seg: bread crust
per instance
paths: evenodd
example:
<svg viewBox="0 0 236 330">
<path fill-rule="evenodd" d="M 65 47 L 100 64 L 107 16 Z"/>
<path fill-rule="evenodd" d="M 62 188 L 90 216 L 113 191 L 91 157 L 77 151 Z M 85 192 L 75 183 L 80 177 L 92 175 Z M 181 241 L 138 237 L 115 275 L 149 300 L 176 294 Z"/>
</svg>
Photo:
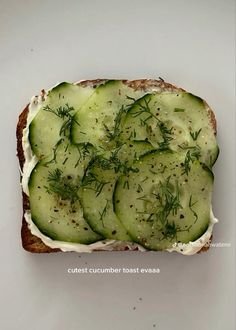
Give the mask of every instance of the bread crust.
<svg viewBox="0 0 236 330">
<path fill-rule="evenodd" d="M 21 235 L 22 245 L 25 250 L 32 253 L 43 253 L 60 252 L 60 249 L 53 249 L 44 244 L 41 239 L 36 236 L 32 234 L 24 217 L 25 211 L 29 209 L 29 199 L 27 195 L 22 191 L 23 216 L 22 219 Z M 123 80 L 123 82 L 133 89 L 138 90 L 144 90 L 146 91 L 155 89 L 160 92 L 162 91 L 173 92 L 184 92 L 185 90 L 169 83 L 165 82 L 163 79 L 159 78 L 159 80 L 151 79 L 127 80 Z M 28 113 L 29 109 L 29 103 L 24 109 L 19 116 L 16 130 L 17 146 L 17 155 L 19 162 L 21 173 L 22 173 L 25 160 L 24 155 L 23 147 L 22 143 L 23 131 L 26 126 Z M 86 80 L 76 83 L 82 86 L 89 86 L 96 87 L 101 84 L 105 83 L 109 79 L 97 79 L 93 80 Z M 216 123 L 216 119 L 214 113 L 205 101 L 204 101 L 207 112 L 208 112 L 215 135 L 217 131 Z M 209 249 L 209 244 L 213 238 L 211 237 L 209 242 L 204 246 L 202 248 L 198 253 L 206 251 Z M 124 248 L 121 250 L 131 250 L 128 248 Z M 42 94 L 45 94 L 44 90 L 42 90 Z M 138 250 L 135 247 L 134 250 Z"/>
</svg>

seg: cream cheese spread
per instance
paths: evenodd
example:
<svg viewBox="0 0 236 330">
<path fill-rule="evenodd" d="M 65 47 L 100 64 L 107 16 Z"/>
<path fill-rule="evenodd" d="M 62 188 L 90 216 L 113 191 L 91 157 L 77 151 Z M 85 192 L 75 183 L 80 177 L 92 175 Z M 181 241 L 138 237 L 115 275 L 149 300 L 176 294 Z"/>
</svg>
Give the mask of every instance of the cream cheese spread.
<svg viewBox="0 0 236 330">
<path fill-rule="evenodd" d="M 90 252 L 98 250 L 112 251 L 113 250 L 124 250 L 125 248 L 131 250 L 137 249 L 141 252 L 147 250 L 137 243 L 109 240 L 103 240 L 88 245 L 76 243 L 57 241 L 50 238 L 41 233 L 32 220 L 30 211 L 26 210 L 24 217 L 32 234 L 36 236 L 42 240 L 44 244 L 54 249 L 57 248 L 64 252 L 68 251 L 81 252 Z M 29 128 L 30 124 L 40 109 L 43 101 L 47 94 L 46 92 L 45 96 L 34 96 L 31 100 L 28 113 L 26 126 L 23 131 L 22 143 L 25 161 L 23 168 L 21 185 L 23 190 L 26 195 L 29 195 L 28 182 L 32 171 L 38 161 L 37 157 L 33 154 L 29 140 Z M 186 244 L 182 243 L 175 243 L 171 249 L 167 249 L 168 252 L 177 252 L 186 255 L 192 255 L 198 252 L 205 245 L 209 242 L 212 235 L 214 224 L 218 222 L 211 209 L 210 222 L 208 228 L 204 234 L 194 242 L 190 242 Z"/>
</svg>

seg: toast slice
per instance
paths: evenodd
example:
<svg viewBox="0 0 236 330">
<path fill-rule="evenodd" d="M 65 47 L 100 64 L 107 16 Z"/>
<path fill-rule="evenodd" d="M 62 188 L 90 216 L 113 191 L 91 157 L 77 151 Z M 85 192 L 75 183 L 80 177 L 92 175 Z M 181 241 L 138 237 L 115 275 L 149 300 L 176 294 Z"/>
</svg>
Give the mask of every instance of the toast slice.
<svg viewBox="0 0 236 330">
<path fill-rule="evenodd" d="M 22 245 L 25 250 L 34 253 L 43 253 L 58 252 L 62 250 L 58 249 L 53 249 L 43 243 L 41 239 L 36 236 L 32 234 L 24 217 L 25 211 L 29 209 L 29 199 L 27 195 L 22 191 L 23 213 L 21 233 Z M 124 81 L 127 85 L 135 90 L 143 90 L 150 93 L 154 91 L 163 92 L 184 92 L 185 90 L 177 87 L 171 84 L 167 83 L 161 78 L 158 80 L 147 79 L 135 80 L 126 80 Z M 24 155 L 22 143 L 23 130 L 26 126 L 27 119 L 29 108 L 29 103 L 22 112 L 19 117 L 16 133 L 17 141 L 17 154 L 19 161 L 20 168 L 22 173 L 25 160 Z M 107 81 L 106 79 L 98 79 L 94 80 L 87 80 L 77 83 L 82 86 L 91 86 L 95 87 Z M 216 134 L 216 120 L 213 112 L 205 102 L 205 107 L 210 119 L 214 133 Z M 123 247 L 114 248 L 114 250 L 129 250 L 132 248 L 123 246 Z M 206 251 L 209 247 L 209 242 L 208 242 L 199 252 Z M 137 250 L 137 247 L 134 246 L 133 250 Z M 41 94 L 45 94 L 44 90 L 42 90 Z"/>
</svg>

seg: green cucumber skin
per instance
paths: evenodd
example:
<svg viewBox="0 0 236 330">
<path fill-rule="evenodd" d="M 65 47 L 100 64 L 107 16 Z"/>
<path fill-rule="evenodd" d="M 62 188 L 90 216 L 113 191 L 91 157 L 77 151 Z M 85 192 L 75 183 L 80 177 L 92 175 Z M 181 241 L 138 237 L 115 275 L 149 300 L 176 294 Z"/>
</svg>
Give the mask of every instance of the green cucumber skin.
<svg viewBox="0 0 236 330">
<path fill-rule="evenodd" d="M 62 138 L 71 140 L 71 135 L 69 126 L 65 132 L 61 132 L 62 127 L 70 117 L 73 122 L 73 117 L 83 104 L 86 103 L 94 92 L 93 88 L 89 86 L 85 87 L 64 82 L 52 88 L 48 93 L 45 100 L 43 101 L 42 106 L 35 117 L 29 125 L 29 140 L 32 150 L 37 157 L 41 159 L 47 156 L 55 146 L 58 141 Z M 53 111 L 57 112 L 60 107 L 64 107 L 66 109 L 67 105 L 74 110 L 69 110 L 69 116 L 60 117 L 54 113 L 45 110 L 48 105 Z"/>
<path fill-rule="evenodd" d="M 158 121 L 164 124 L 171 134 L 167 135 L 170 140 L 167 147 L 175 151 L 181 151 L 180 148 L 196 147 L 200 147 L 202 151 L 201 160 L 211 167 L 213 166 L 218 156 L 219 151 L 213 130 L 211 121 L 208 114 L 203 100 L 195 95 L 184 92 L 176 93 L 148 94 L 136 101 L 128 111 L 122 128 L 124 139 L 139 140 L 148 140 L 156 149 L 160 148 L 159 142 L 163 141 L 163 137 L 158 127 Z M 141 111 L 143 106 L 147 108 L 148 102 L 150 113 Z M 150 133 L 146 130 L 150 128 Z M 144 121 L 147 126 L 143 125 Z M 195 135 L 197 133 L 197 139 Z"/>
<path fill-rule="evenodd" d="M 102 85 L 97 87 L 94 94 L 75 116 L 76 120 L 81 124 L 80 130 L 84 133 L 79 135 L 79 131 L 75 124 L 72 125 L 71 134 L 73 143 L 77 143 L 90 142 L 97 150 L 101 147 L 108 149 L 112 147 L 107 138 L 107 131 L 113 132 L 114 126 L 114 122 L 117 115 L 123 106 L 124 109 L 134 102 L 133 99 L 137 99 L 144 95 L 145 91 L 135 91 L 126 85 L 122 81 L 116 80 L 106 82 Z M 133 98 L 132 101 L 126 96 Z"/>
<path fill-rule="evenodd" d="M 123 225 L 117 217 L 113 209 L 113 193 L 116 182 L 121 173 L 117 172 L 112 168 L 108 170 L 102 168 L 92 160 L 91 161 L 87 168 L 82 181 L 82 186 L 89 174 L 94 174 L 99 181 L 104 182 L 109 181 L 109 184 L 105 185 L 98 197 L 92 186 L 94 185 L 85 187 L 80 189 L 80 198 L 84 213 L 84 217 L 94 231 L 110 239 L 114 239 L 122 241 L 131 241 L 131 239 Z M 119 149 L 118 160 L 121 164 L 127 164 L 128 167 L 132 166 L 134 160 L 139 158 L 148 151 L 154 149 L 148 142 L 140 141 L 128 145 L 124 145 Z M 109 152 L 108 154 L 108 160 L 109 158 Z"/>
<path fill-rule="evenodd" d="M 213 181 L 213 177 L 210 169 L 204 167 L 198 162 L 192 163 L 192 169 L 188 176 L 178 176 L 179 171 L 179 167 L 184 157 L 176 157 L 176 153 L 155 151 L 151 151 L 140 158 L 139 162 L 141 163 L 139 167 L 140 171 L 138 174 L 134 173 L 130 174 L 129 177 L 125 176 L 119 178 L 116 184 L 113 199 L 115 212 L 125 226 L 133 240 L 148 249 L 155 250 L 164 250 L 170 248 L 179 241 L 184 244 L 197 239 L 206 231 L 209 224 L 210 217 L 211 188 Z M 191 181 L 185 184 L 183 180 L 180 184 L 182 197 L 183 208 L 179 209 L 175 216 L 170 214 L 170 219 L 168 219 L 166 227 L 163 227 L 158 218 L 150 224 L 144 216 L 138 214 L 145 212 L 146 208 L 151 215 L 150 207 L 154 211 L 158 202 L 153 201 L 151 191 L 157 189 L 157 184 L 158 180 L 165 182 L 169 173 L 175 174 L 178 179 Z M 151 179 L 156 183 L 150 184 L 150 178 L 148 178 L 148 187 L 142 182 L 143 177 L 150 175 L 147 162 L 150 162 L 155 171 L 162 162 L 164 165 L 166 160 L 167 172 L 163 174 L 159 174 Z M 198 215 L 198 220 L 194 224 L 195 216 L 188 206 L 190 192 L 184 190 L 184 185 L 188 186 L 191 191 L 194 204 L 199 197 L 198 204 L 202 213 Z M 168 225 L 173 223 L 182 230 L 176 233 L 176 237 L 170 238 L 164 238 L 160 231 L 164 229 L 167 233 Z M 142 194 L 145 195 L 145 201 L 136 199 L 141 195 L 134 191 L 139 184 L 144 187 Z M 127 179 L 129 183 L 129 190 L 124 189 L 124 183 Z M 185 226 L 193 226 L 194 230 L 186 231 Z M 202 183 L 205 193 L 200 193 L 200 183 Z M 178 221 L 179 216 L 185 218 Z M 157 208 L 155 212 L 161 211 Z M 174 169 L 169 169 L 171 165 Z M 180 158 L 178 163 L 176 159 Z M 170 183 L 173 185 L 174 180 Z M 194 183 L 194 189 L 192 188 Z"/>
<path fill-rule="evenodd" d="M 112 198 L 113 194 L 114 186 L 119 175 L 112 170 L 102 170 L 101 168 L 91 165 L 90 166 L 90 170 L 85 172 L 82 182 L 82 187 L 80 190 L 80 200 L 83 207 L 84 217 L 91 227 L 93 231 L 109 239 L 114 239 L 122 241 L 131 241 L 131 239 L 127 232 L 125 228 L 116 215 L 113 210 L 113 202 Z M 90 173 L 94 174 L 99 181 L 109 181 L 109 183 L 105 184 L 103 188 L 99 194 L 93 190 L 93 186 L 83 186 L 83 184 Z"/>
<path fill-rule="evenodd" d="M 48 193 L 48 189 L 50 186 L 48 179 L 49 175 L 55 171 L 60 170 L 63 176 L 69 178 L 66 182 L 79 183 L 80 182 L 83 174 L 83 166 L 87 166 L 89 160 L 83 159 L 78 163 L 78 158 L 79 154 L 76 146 L 70 146 L 65 149 L 65 145 L 61 144 L 59 147 L 56 161 L 51 162 L 51 156 L 37 163 L 29 179 L 29 195 L 30 207 L 33 221 L 42 233 L 55 240 L 75 243 L 90 244 L 102 239 L 103 237 L 92 231 L 89 225 L 85 220 L 83 216 L 83 211 L 79 199 L 72 203 L 67 199 L 61 199 L 59 195 L 53 192 Z M 69 159 L 65 162 L 63 161 Z"/>
</svg>

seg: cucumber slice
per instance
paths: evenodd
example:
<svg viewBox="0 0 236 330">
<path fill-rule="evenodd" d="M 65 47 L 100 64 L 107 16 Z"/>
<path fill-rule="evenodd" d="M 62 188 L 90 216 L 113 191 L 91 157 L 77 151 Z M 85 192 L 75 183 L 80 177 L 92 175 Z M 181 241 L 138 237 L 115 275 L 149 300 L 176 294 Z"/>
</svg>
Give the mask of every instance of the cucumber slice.
<svg viewBox="0 0 236 330">
<path fill-rule="evenodd" d="M 147 140 L 156 148 L 160 150 L 165 150 L 169 149 L 175 151 L 199 149 L 200 153 L 200 159 L 209 166 L 212 166 L 217 158 L 219 151 L 209 115 L 202 99 L 191 94 L 183 92 L 181 93 L 169 93 L 149 94 L 138 100 L 128 111 L 123 123 L 122 134 L 124 140 L 128 139 L 136 141 L 139 140 Z"/>
<path fill-rule="evenodd" d="M 88 167 L 82 183 L 82 188 L 80 192 L 81 203 L 84 211 L 84 217 L 94 231 L 102 235 L 107 238 L 125 241 L 131 241 L 131 239 L 123 225 L 117 217 L 113 210 L 113 194 L 116 182 L 120 174 L 132 171 L 132 165 L 133 161 L 152 148 L 151 144 L 144 142 L 133 142 L 128 145 L 123 145 L 105 155 L 97 155 L 93 158 Z"/>
<path fill-rule="evenodd" d="M 40 159 L 48 155 L 60 139 L 65 138 L 70 138 L 70 128 L 73 122 L 79 127 L 79 123 L 74 121 L 73 116 L 88 99 L 93 93 L 95 89 L 90 86 L 82 86 L 64 82 L 58 85 L 49 91 L 46 98 L 43 102 L 42 107 L 37 114 L 31 123 L 29 129 L 29 138 L 32 150 L 36 156 Z"/>
<path fill-rule="evenodd" d="M 84 169 L 88 162 L 88 157 L 83 154 L 83 147 L 74 146 L 63 143 L 58 148 L 55 159 L 50 157 L 38 163 L 31 174 L 29 182 L 29 193 L 30 207 L 33 221 L 42 233 L 55 240 L 85 244 L 89 244 L 103 238 L 101 236 L 93 232 L 89 225 L 85 220 L 83 216 L 83 211 L 80 204 L 78 192 Z"/>
<path fill-rule="evenodd" d="M 112 196 L 116 180 L 118 176 L 118 173 L 116 173 L 112 170 L 108 170 L 104 171 L 102 168 L 96 167 L 92 167 L 86 174 L 84 178 L 82 183 L 83 187 L 80 192 L 81 203 L 83 207 L 84 212 L 84 216 L 86 220 L 90 225 L 93 230 L 98 233 L 107 238 L 119 240 L 124 241 L 131 241 L 131 239 L 122 223 L 113 211 L 113 203 Z"/>
<path fill-rule="evenodd" d="M 146 93 L 143 91 L 136 91 L 121 81 L 117 80 L 111 80 L 100 86 L 96 89 L 94 94 L 75 116 L 71 131 L 73 143 L 81 143 L 88 142 L 98 149 L 101 148 L 109 149 L 114 147 L 113 142 L 120 134 L 120 125 L 128 106 L 134 102 L 137 99 Z M 81 125 L 78 128 L 77 122 Z"/>
<path fill-rule="evenodd" d="M 177 242 L 186 243 L 197 240 L 206 230 L 209 224 L 210 218 L 211 190 L 212 191 L 213 176 L 210 170 L 204 167 L 197 161 L 193 160 L 188 174 L 184 172 L 186 156 L 182 153 L 178 153 L 154 151 L 146 154 L 133 164 L 138 168 L 139 172 L 131 172 L 127 175 L 123 175 L 118 179 L 114 193 L 114 209 L 116 214 L 127 230 L 134 241 L 142 245 L 146 248 L 154 250 L 162 250 L 170 248 Z"/>
</svg>

